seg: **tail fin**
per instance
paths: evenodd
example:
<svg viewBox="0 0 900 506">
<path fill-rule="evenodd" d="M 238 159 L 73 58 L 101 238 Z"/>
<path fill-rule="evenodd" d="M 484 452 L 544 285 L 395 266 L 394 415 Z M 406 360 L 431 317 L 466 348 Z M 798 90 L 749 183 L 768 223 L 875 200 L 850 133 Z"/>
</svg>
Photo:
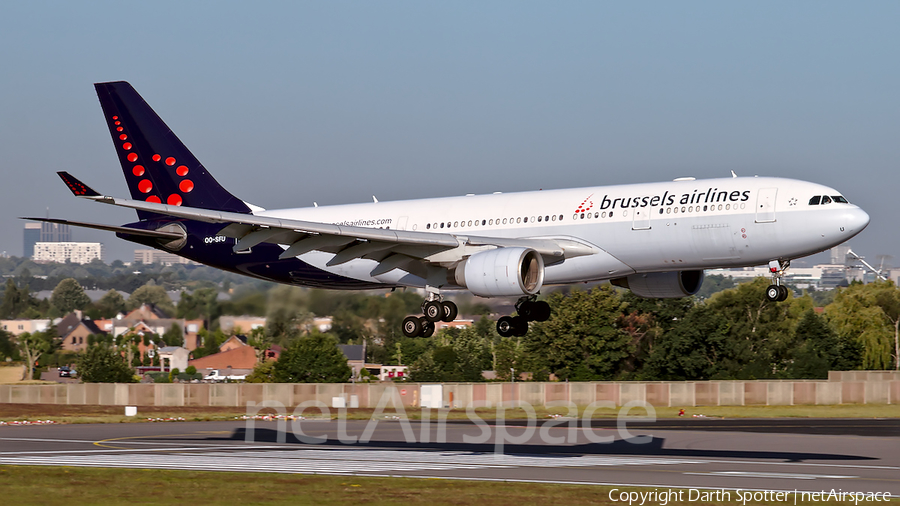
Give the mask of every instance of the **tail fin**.
<svg viewBox="0 0 900 506">
<path fill-rule="evenodd" d="M 96 89 L 132 198 L 152 202 L 250 214 L 250 207 L 222 187 L 134 89 L 128 82 L 95 83 Z M 145 211 L 137 211 L 142 220 L 155 216 Z"/>
</svg>

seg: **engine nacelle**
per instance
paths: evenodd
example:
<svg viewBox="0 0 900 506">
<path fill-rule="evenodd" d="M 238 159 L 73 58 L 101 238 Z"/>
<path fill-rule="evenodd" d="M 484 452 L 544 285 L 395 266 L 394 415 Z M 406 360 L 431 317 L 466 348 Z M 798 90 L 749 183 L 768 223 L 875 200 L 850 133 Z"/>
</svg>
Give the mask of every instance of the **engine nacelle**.
<svg viewBox="0 0 900 506">
<path fill-rule="evenodd" d="M 696 294 L 701 287 L 704 277 L 704 270 L 692 270 L 690 271 L 677 271 L 637 274 L 633 274 L 623 278 L 618 278 L 610 281 L 613 285 L 627 288 L 639 296 L 649 298 L 679 298 Z"/>
<path fill-rule="evenodd" d="M 544 265 L 542 257 L 533 249 L 518 247 L 503 247 L 474 254 L 463 261 L 451 272 L 449 281 L 466 288 L 475 295 L 485 297 L 534 295 L 541 289 L 544 277 Z"/>
</svg>

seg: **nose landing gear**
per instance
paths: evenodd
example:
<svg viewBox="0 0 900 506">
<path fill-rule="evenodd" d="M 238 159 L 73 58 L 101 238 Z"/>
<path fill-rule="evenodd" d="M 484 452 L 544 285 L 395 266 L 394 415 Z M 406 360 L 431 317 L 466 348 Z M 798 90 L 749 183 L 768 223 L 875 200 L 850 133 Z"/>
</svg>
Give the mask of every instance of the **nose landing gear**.
<svg viewBox="0 0 900 506">
<path fill-rule="evenodd" d="M 409 316 L 404 319 L 402 326 L 403 334 L 407 337 L 431 337 L 435 330 L 435 323 L 439 321 L 450 322 L 454 321 L 458 314 L 458 308 L 456 304 L 450 301 L 442 301 L 440 295 L 431 293 L 428 300 L 423 302 L 422 306 L 423 316 Z"/>
<path fill-rule="evenodd" d="M 785 271 L 789 268 L 790 264 L 789 260 L 782 261 L 778 260 L 774 260 L 768 263 L 770 272 L 773 277 L 773 284 L 766 289 L 766 298 L 771 302 L 780 302 L 786 300 L 790 290 L 782 284 Z"/>
<path fill-rule="evenodd" d="M 535 295 L 520 298 L 516 305 L 517 316 L 504 316 L 499 319 L 497 323 L 497 332 L 503 337 L 520 337 L 525 335 L 528 330 L 528 323 L 531 321 L 547 321 L 552 313 L 549 304 L 544 301 L 537 301 Z"/>
</svg>

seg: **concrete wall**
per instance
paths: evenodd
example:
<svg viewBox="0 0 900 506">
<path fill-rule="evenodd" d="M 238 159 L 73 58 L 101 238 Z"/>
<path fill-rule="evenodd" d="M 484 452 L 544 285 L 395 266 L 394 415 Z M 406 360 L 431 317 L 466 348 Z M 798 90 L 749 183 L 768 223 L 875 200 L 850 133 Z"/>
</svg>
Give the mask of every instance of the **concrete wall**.
<svg viewBox="0 0 900 506">
<path fill-rule="evenodd" d="M 635 401 L 647 402 L 658 407 L 702 406 L 779 405 L 900 404 L 900 379 L 891 373 L 878 375 L 860 371 L 831 376 L 828 381 L 796 380 L 662 382 L 450 383 L 443 384 L 443 405 L 461 409 L 473 402 L 478 405 L 525 402 L 534 406 L 563 405 L 570 402 L 583 406 L 599 401 L 611 402 L 619 406 Z M 308 401 L 318 401 L 330 407 L 335 397 L 343 397 L 348 406 L 355 397 L 359 406 L 374 408 L 381 402 L 389 407 L 398 402 L 407 407 L 419 406 L 420 385 L 416 383 L 323 384 L 70 384 L 48 385 L 0 385 L 0 403 L 168 406 L 244 406 L 250 402 L 275 401 L 289 407 Z"/>
</svg>

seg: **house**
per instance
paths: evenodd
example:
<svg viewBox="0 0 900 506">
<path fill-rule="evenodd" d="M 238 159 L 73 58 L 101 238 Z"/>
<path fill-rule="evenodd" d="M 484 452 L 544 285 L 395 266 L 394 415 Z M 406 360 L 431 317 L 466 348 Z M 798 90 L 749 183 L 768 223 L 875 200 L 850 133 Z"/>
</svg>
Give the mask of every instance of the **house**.
<svg viewBox="0 0 900 506">
<path fill-rule="evenodd" d="M 10 320 L 0 320 L 0 328 L 16 336 L 25 333 L 43 332 L 49 328 L 51 321 L 47 319 L 12 319 Z"/>
<path fill-rule="evenodd" d="M 79 309 L 54 322 L 55 324 L 57 333 L 56 337 L 61 338 L 68 334 L 75 329 L 83 319 L 83 314 Z"/>
<path fill-rule="evenodd" d="M 222 331 L 227 334 L 234 333 L 249 333 L 258 328 L 266 327 L 266 317 L 249 316 L 245 315 L 241 316 L 232 316 L 224 315 L 219 317 L 219 325 Z"/>
<path fill-rule="evenodd" d="M 256 350 L 250 346 L 245 345 L 243 346 L 231 348 L 225 351 L 188 361 L 188 365 L 194 366 L 197 370 L 205 375 L 214 370 L 223 370 L 232 369 L 231 374 L 239 375 L 244 374 L 249 374 L 257 364 L 257 359 Z"/>
<path fill-rule="evenodd" d="M 366 350 L 365 344 L 360 345 L 339 345 L 340 350 L 347 358 L 347 363 L 353 371 L 352 378 L 358 378 L 362 369 L 366 369 L 369 374 L 373 376 L 379 376 L 381 373 L 381 364 L 373 364 L 365 362 Z"/>
<path fill-rule="evenodd" d="M 232 335 L 224 342 L 219 346 L 219 351 L 222 352 L 249 345 L 248 344 L 247 336 L 239 335 Z"/>
<path fill-rule="evenodd" d="M 186 370 L 189 364 L 189 358 L 190 352 L 185 348 L 181 347 L 168 346 L 156 350 L 160 360 L 161 371 L 166 371 L 178 368 L 182 373 Z M 166 362 L 168 360 L 168 368 Z"/>
<path fill-rule="evenodd" d="M 63 350 L 74 352 L 79 352 L 84 351 L 87 347 L 91 336 L 103 336 L 108 334 L 102 330 L 92 320 L 86 319 L 80 321 L 68 333 L 61 337 L 61 346 Z"/>
</svg>

